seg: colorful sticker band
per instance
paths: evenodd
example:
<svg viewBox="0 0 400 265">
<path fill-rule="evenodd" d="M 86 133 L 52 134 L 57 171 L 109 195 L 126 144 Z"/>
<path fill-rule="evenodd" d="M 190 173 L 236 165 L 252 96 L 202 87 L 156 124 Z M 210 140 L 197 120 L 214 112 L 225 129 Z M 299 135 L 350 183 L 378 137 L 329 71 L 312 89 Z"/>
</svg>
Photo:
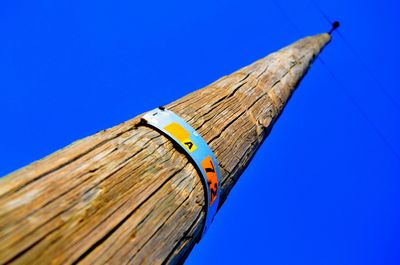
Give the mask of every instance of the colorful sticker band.
<svg viewBox="0 0 400 265">
<path fill-rule="evenodd" d="M 146 113 L 142 118 L 142 122 L 156 129 L 161 132 L 174 142 L 181 146 L 190 160 L 194 163 L 197 170 L 200 174 L 202 178 L 202 183 L 205 188 L 206 206 L 206 216 L 202 235 L 208 229 L 216 213 L 219 201 L 220 193 L 220 173 L 217 161 L 213 153 L 207 144 L 203 139 L 188 123 L 171 111 L 164 108 L 163 106 Z"/>
</svg>

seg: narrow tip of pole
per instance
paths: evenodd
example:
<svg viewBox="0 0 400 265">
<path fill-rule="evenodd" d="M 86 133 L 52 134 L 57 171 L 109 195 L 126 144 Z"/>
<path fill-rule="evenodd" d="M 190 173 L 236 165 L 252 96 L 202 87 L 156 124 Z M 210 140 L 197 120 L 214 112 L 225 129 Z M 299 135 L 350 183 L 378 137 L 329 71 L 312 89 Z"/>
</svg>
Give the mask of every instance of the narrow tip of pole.
<svg viewBox="0 0 400 265">
<path fill-rule="evenodd" d="M 332 27 L 328 33 L 329 34 L 331 35 L 340 25 L 341 24 L 337 21 L 335 21 L 332 23 Z"/>
</svg>

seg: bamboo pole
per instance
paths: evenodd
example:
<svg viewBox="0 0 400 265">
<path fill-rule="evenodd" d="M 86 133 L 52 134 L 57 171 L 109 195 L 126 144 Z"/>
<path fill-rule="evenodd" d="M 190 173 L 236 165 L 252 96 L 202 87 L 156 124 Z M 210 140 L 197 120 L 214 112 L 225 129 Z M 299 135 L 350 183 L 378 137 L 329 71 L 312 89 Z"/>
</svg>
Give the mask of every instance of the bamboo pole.
<svg viewBox="0 0 400 265">
<path fill-rule="evenodd" d="M 68 263 L 96 264 L 151 263 L 173 263 L 182 262 L 196 242 L 200 234 L 204 218 L 204 191 L 198 173 L 185 155 L 175 148 L 169 140 L 151 128 L 139 125 L 140 116 L 73 143 L 69 146 L 0 179 L 0 263 L 31 264 Z M 217 158 L 221 172 L 221 194 L 219 207 L 224 202 L 233 186 L 268 133 L 292 93 L 316 56 L 330 40 L 330 34 L 321 34 L 299 40 L 291 45 L 229 75 L 166 106 L 185 120 L 204 138 Z"/>
</svg>

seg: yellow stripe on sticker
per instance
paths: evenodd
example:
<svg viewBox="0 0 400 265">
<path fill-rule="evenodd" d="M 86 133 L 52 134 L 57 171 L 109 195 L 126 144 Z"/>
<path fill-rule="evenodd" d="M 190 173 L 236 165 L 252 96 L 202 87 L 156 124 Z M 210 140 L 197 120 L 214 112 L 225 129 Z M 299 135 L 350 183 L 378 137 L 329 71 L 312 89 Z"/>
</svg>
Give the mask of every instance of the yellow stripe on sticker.
<svg viewBox="0 0 400 265">
<path fill-rule="evenodd" d="M 165 130 L 181 142 L 186 139 L 190 138 L 190 133 L 182 127 L 182 126 L 175 122 L 174 122 L 164 127 L 164 131 Z"/>
<path fill-rule="evenodd" d="M 165 130 L 178 140 L 189 152 L 193 152 L 198 148 L 190 138 L 190 133 L 182 127 L 182 126 L 175 122 L 174 122 L 164 127 L 164 131 Z"/>
</svg>

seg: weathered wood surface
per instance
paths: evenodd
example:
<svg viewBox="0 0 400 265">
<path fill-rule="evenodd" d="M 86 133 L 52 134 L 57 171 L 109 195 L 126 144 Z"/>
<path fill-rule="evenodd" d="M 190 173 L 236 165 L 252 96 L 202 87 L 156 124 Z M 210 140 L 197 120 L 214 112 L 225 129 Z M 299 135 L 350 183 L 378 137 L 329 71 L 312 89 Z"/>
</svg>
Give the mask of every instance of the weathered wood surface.
<svg viewBox="0 0 400 265">
<path fill-rule="evenodd" d="M 78 141 L 47 157 L 0 179 L 0 263 L 41 264 L 55 263 L 110 264 L 179 262 L 195 244 L 201 229 L 204 216 L 204 192 L 199 176 L 185 155 L 176 150 L 169 140 L 150 128 L 138 125 L 138 117 Z M 321 34 L 301 40 L 166 106 L 184 119 L 201 134 L 213 151 L 218 161 L 222 176 L 221 205 L 275 121 L 293 91 L 307 70 L 313 59 L 330 39 L 329 34 Z"/>
</svg>

